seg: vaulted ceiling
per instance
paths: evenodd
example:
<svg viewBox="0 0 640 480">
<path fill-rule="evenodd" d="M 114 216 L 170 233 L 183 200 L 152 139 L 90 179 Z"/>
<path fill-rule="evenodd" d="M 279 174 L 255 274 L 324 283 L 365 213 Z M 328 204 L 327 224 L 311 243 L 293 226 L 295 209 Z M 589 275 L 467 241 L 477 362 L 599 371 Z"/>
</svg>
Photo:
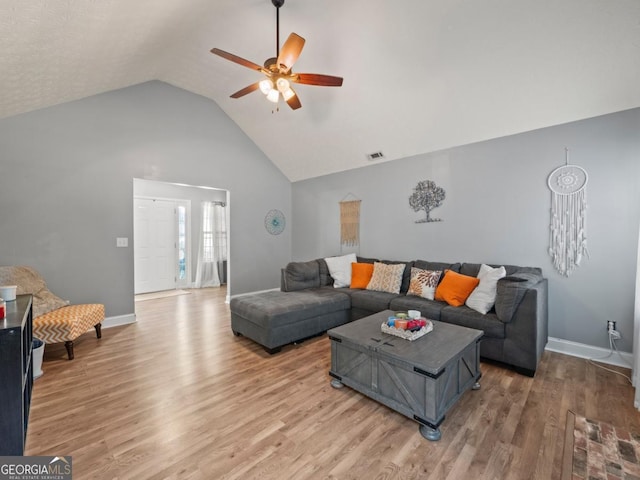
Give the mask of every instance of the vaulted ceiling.
<svg viewBox="0 0 640 480">
<path fill-rule="evenodd" d="M 292 181 L 369 165 L 368 153 L 382 151 L 386 161 L 640 106 L 640 1 L 631 0 L 287 0 L 280 11 L 281 44 L 291 31 L 307 39 L 294 71 L 322 73 L 345 77 L 341 88 L 296 86 L 303 108 L 292 112 L 282 101 L 277 112 L 259 91 L 236 100 L 228 95 L 260 79 L 260 74 L 208 53 L 215 46 L 260 64 L 275 54 L 275 9 L 269 0 L 0 0 L 0 117 L 5 117 L 156 79 L 213 99 Z"/>
</svg>

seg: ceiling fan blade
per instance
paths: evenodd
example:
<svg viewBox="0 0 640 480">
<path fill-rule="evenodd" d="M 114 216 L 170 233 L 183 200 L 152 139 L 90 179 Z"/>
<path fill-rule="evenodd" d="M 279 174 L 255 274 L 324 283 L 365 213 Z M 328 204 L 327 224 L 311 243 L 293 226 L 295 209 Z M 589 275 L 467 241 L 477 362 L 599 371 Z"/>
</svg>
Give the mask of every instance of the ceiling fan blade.
<svg viewBox="0 0 640 480">
<path fill-rule="evenodd" d="M 291 33 L 283 45 L 278 56 L 277 62 L 278 66 L 283 65 L 286 72 L 290 71 L 293 65 L 298 58 L 303 48 L 305 41 L 305 39 L 294 33 Z"/>
<path fill-rule="evenodd" d="M 301 107 L 301 103 L 296 93 L 294 92 L 293 96 L 290 97 L 286 102 L 291 108 L 291 109 L 295 110 Z"/>
<path fill-rule="evenodd" d="M 234 98 L 239 98 L 252 92 L 258 89 L 260 81 L 255 83 L 250 85 L 236 92 L 229 97 Z"/>
<path fill-rule="evenodd" d="M 217 48 L 213 48 L 210 52 L 245 67 L 265 73 L 267 73 L 263 67 L 243 58 Z"/>
<path fill-rule="evenodd" d="M 342 86 L 343 78 L 334 76 L 318 74 L 308 73 L 300 73 L 295 75 L 292 81 L 296 83 L 309 85 L 326 86 L 333 86 L 337 87 Z"/>
</svg>

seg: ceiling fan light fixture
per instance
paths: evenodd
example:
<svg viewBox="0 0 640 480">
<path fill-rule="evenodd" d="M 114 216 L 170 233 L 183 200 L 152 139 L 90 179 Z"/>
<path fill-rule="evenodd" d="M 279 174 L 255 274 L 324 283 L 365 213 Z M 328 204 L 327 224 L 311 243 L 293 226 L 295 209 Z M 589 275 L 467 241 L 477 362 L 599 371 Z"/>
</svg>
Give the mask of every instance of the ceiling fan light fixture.
<svg viewBox="0 0 640 480">
<path fill-rule="evenodd" d="M 271 89 L 267 94 L 267 99 L 270 101 L 274 103 L 277 103 L 279 99 L 279 91 L 275 89 Z"/>
<path fill-rule="evenodd" d="M 290 90 L 290 84 L 288 80 L 284 78 L 280 77 L 281 78 L 278 78 L 276 82 L 276 86 L 277 90 L 283 93 L 288 90 Z"/>
<path fill-rule="evenodd" d="M 273 84 L 271 80 L 266 78 L 259 82 L 259 86 L 260 90 L 263 94 L 268 95 L 273 89 Z"/>
<path fill-rule="evenodd" d="M 285 101 L 287 101 L 295 95 L 294 91 L 290 88 L 288 88 L 282 92 L 283 97 Z"/>
</svg>

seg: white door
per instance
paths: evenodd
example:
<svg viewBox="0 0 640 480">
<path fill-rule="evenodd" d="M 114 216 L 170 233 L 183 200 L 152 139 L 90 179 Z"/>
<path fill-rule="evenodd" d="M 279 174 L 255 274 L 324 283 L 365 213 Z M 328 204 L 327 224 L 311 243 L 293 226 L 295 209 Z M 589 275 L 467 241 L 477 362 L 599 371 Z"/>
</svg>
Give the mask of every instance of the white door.
<svg viewBox="0 0 640 480">
<path fill-rule="evenodd" d="M 134 259 L 135 290 L 136 294 L 172 289 L 176 289 L 176 261 L 177 255 L 176 246 L 177 229 L 175 202 L 166 200 L 158 200 L 142 198 L 134 198 Z"/>
</svg>

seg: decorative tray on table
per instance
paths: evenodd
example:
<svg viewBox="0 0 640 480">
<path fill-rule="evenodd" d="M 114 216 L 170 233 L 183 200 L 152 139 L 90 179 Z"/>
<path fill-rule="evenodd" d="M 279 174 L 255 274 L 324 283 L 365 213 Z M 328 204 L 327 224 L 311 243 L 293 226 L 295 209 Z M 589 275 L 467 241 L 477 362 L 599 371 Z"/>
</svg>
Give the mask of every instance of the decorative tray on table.
<svg viewBox="0 0 640 480">
<path fill-rule="evenodd" d="M 392 335 L 411 341 L 415 340 L 425 335 L 433 330 L 433 324 L 430 320 L 426 320 L 426 325 L 421 327 L 419 330 L 413 331 L 392 327 L 383 322 L 381 325 L 381 331 L 388 334 Z"/>
</svg>

